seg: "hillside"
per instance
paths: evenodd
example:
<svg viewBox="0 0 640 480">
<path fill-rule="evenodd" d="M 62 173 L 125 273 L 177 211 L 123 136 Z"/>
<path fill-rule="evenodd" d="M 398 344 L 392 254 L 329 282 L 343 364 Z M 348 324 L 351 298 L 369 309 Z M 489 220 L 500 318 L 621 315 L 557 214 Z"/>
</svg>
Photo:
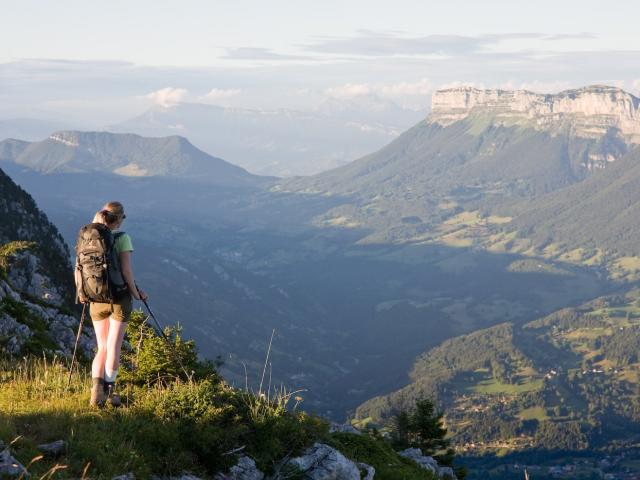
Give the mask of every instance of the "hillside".
<svg viewBox="0 0 640 480">
<path fill-rule="evenodd" d="M 213 184 L 240 187 L 255 186 L 265 182 L 269 179 L 252 175 L 240 168 L 203 152 L 196 148 L 183 137 L 175 136 L 156 138 L 147 138 L 131 134 L 116 134 L 101 132 L 62 131 L 53 133 L 46 139 L 39 142 L 27 143 L 9 139 L 0 142 L 0 161 L 8 161 L 44 174 L 63 173 L 107 173 L 130 177 L 168 177 L 195 180 Z"/>
<path fill-rule="evenodd" d="M 514 203 L 536 201 L 545 195 L 578 183 L 611 165 L 632 149 L 638 139 L 638 99 L 618 89 L 595 86 L 532 100 L 530 92 L 481 91 L 462 89 L 455 92 L 439 91 L 434 94 L 432 102 L 433 113 L 381 150 L 342 167 L 316 176 L 285 181 L 272 188 L 277 192 L 292 192 L 333 197 L 343 204 L 324 214 L 323 221 L 341 217 L 344 223 L 373 229 L 366 242 L 421 242 L 435 239 L 442 224 L 462 211 L 477 211 L 483 216 L 498 214 L 508 222 L 515 213 Z M 547 109 L 560 108 L 555 104 L 564 105 L 565 113 L 543 114 Z M 496 98 L 501 101 L 486 101 L 483 97 Z M 461 100 L 480 97 L 466 104 Z M 629 116 L 621 116 L 628 110 Z"/>
<path fill-rule="evenodd" d="M 447 422 L 456 444 L 469 454 L 517 451 L 531 449 L 595 451 L 614 446 L 621 448 L 632 446 L 640 429 L 640 405 L 637 394 L 640 388 L 640 359 L 637 354 L 640 343 L 640 291 L 634 289 L 621 294 L 599 298 L 575 308 L 566 308 L 538 320 L 519 326 L 508 323 L 449 340 L 421 355 L 414 364 L 409 385 L 391 394 L 370 400 L 356 410 L 356 421 L 385 422 L 394 411 L 425 395 L 434 397 L 447 413 Z"/>
<path fill-rule="evenodd" d="M 640 255 L 640 248 L 637 241 L 640 216 L 640 149 L 636 148 L 603 171 L 578 184 L 547 196 L 528 206 L 519 206 L 518 213 L 509 228 L 518 233 L 518 237 L 531 240 L 531 245 L 540 249 L 556 250 L 556 257 L 560 258 L 564 253 L 569 257 L 589 259 L 589 252 L 597 253 L 601 255 L 635 257 L 623 260 L 623 264 L 617 266 L 624 267 L 625 260 L 631 267 L 631 272 L 638 270 L 637 260 Z"/>
</svg>

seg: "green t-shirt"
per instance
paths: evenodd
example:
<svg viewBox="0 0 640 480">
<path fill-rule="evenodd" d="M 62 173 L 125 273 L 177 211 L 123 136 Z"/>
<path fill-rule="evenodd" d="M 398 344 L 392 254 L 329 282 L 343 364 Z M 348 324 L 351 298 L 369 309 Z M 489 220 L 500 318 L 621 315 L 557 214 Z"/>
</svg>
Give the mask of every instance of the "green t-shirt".
<svg viewBox="0 0 640 480">
<path fill-rule="evenodd" d="M 134 250 L 130 236 L 125 233 L 123 233 L 116 238 L 114 247 L 117 253 L 119 254 L 123 252 L 129 251 L 130 252 Z"/>
</svg>

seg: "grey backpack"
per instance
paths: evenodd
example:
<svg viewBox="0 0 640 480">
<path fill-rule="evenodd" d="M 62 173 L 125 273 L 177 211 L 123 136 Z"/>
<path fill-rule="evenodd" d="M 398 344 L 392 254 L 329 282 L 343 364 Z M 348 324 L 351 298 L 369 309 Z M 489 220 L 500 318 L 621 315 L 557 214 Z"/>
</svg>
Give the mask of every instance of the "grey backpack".
<svg viewBox="0 0 640 480">
<path fill-rule="evenodd" d="M 128 287 L 123 277 L 117 252 L 114 247 L 116 239 L 124 232 L 118 232 L 115 236 L 107 226 L 97 223 L 92 223 L 82 227 L 79 232 L 76 247 L 76 269 L 75 276 L 78 301 L 82 303 L 90 302 L 103 303 L 112 303 L 123 297 L 128 291 Z"/>
</svg>

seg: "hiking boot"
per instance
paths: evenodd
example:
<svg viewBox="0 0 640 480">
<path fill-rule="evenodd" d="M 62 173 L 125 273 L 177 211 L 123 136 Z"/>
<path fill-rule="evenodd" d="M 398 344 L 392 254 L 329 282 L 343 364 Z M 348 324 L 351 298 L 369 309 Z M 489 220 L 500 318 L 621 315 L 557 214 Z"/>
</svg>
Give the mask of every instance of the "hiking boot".
<svg viewBox="0 0 640 480">
<path fill-rule="evenodd" d="M 90 406 L 102 408 L 105 403 L 106 397 L 104 393 L 104 389 L 102 384 L 95 381 L 91 388 Z"/>
<path fill-rule="evenodd" d="M 104 387 L 105 396 L 113 407 L 119 407 L 122 405 L 122 401 L 120 395 L 115 392 L 115 387 L 113 383 L 109 383 L 105 382 Z"/>
</svg>

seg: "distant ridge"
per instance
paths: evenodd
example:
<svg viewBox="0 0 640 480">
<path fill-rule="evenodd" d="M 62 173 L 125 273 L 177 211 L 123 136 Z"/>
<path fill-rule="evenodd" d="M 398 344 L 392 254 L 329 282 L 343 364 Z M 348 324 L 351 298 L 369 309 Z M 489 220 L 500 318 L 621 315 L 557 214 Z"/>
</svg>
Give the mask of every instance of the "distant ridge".
<svg viewBox="0 0 640 480">
<path fill-rule="evenodd" d="M 183 137 L 177 136 L 149 138 L 133 134 L 116 134 L 103 132 L 59 131 L 52 133 L 46 140 L 30 143 L 10 139 L 0 142 L 0 160 L 9 161 L 40 173 L 80 173 L 101 172 L 130 177 L 170 177 L 196 180 L 204 182 L 234 186 L 245 186 L 258 184 L 269 179 L 250 174 L 245 170 L 199 150 Z"/>
<path fill-rule="evenodd" d="M 308 192 L 346 194 L 375 197 L 389 191 L 412 191 L 411 197 L 434 194 L 450 196 L 462 191 L 489 189 L 495 194 L 535 196 L 581 181 L 594 171 L 605 168 L 628 152 L 634 142 L 640 142 L 640 99 L 617 88 L 604 86 L 590 86 L 553 95 L 543 95 L 525 91 L 483 90 L 468 87 L 440 90 L 434 93 L 432 111 L 426 118 L 382 149 L 342 167 L 311 177 L 285 182 L 281 189 Z"/>
<path fill-rule="evenodd" d="M 470 87 L 462 87 L 439 90 L 432 95 L 432 111 L 428 118 L 429 122 L 447 126 L 475 114 L 486 113 L 492 114 L 505 125 L 514 124 L 528 124 L 537 128 L 559 128 L 568 124 L 574 134 L 588 138 L 597 138 L 607 133 L 610 128 L 618 129 L 621 136 L 630 143 L 640 143 L 640 99 L 619 88 L 605 85 L 592 85 L 576 89 L 562 91 L 556 94 L 541 94 L 523 90 L 510 91 L 506 90 L 483 90 Z"/>
<path fill-rule="evenodd" d="M 339 166 L 385 145 L 405 129 L 419 120 L 425 114 L 403 109 L 392 103 L 368 98 L 360 98 L 358 102 L 333 99 L 320 105 L 316 111 L 276 110 L 258 110 L 224 107 L 198 103 L 181 103 L 167 107 L 155 106 L 140 115 L 119 124 L 108 126 L 106 130 L 116 133 L 135 133 L 145 136 L 163 136 L 177 134 L 185 136 L 199 148 L 218 155 L 256 174 L 282 176 L 308 175 Z"/>
</svg>

